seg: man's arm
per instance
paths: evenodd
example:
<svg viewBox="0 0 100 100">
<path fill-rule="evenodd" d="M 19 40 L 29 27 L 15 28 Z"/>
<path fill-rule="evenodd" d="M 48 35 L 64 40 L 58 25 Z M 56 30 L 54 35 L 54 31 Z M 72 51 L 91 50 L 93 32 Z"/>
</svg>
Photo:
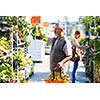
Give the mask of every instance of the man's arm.
<svg viewBox="0 0 100 100">
<path fill-rule="evenodd" d="M 49 44 L 52 44 L 54 39 L 53 37 L 51 38 L 47 38 L 47 41 L 45 41 Z"/>
<path fill-rule="evenodd" d="M 69 56 L 65 58 L 57 64 L 59 65 L 60 66 L 61 66 L 71 59 L 72 57 L 73 56 Z"/>
</svg>

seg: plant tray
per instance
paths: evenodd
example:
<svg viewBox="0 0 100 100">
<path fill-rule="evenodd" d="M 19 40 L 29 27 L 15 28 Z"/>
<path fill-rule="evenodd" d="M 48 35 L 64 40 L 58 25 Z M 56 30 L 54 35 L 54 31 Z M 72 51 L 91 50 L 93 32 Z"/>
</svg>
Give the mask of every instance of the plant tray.
<svg viewBox="0 0 100 100">
<path fill-rule="evenodd" d="M 69 75 L 65 75 L 61 77 L 63 78 L 56 76 L 53 80 L 53 76 L 51 75 L 47 77 L 43 80 L 47 83 L 70 83 L 70 76 Z"/>
</svg>

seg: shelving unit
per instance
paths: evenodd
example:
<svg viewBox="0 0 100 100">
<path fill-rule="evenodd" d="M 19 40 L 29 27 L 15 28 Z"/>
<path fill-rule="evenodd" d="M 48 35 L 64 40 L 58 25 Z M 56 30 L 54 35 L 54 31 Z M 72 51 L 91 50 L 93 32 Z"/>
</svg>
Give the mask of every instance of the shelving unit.
<svg viewBox="0 0 100 100">
<path fill-rule="evenodd" d="M 26 49 L 27 48 L 25 44 L 25 41 L 27 36 L 23 34 L 26 32 L 24 31 L 22 25 L 23 27 L 23 20 L 25 20 L 23 16 L 21 17 L 22 16 L 18 17 L 17 22 L 18 20 L 17 26 L 18 24 L 18 29 L 15 34 L 15 38 L 16 40 L 15 41 L 16 45 L 14 46 L 16 54 L 17 54 L 17 57 L 15 61 L 16 62 L 18 63 L 14 65 L 18 66 L 16 67 L 17 77 L 17 82 L 22 82 L 22 83 L 26 81 L 34 72 L 34 64 L 32 60 L 31 56 L 32 55 L 28 56 Z M 25 28 L 27 28 L 26 26 Z"/>
<path fill-rule="evenodd" d="M 94 78 L 94 83 L 100 83 L 100 36 L 95 36 L 94 39 L 95 40 L 94 43 L 94 55 L 95 53 L 94 59 L 95 57 L 94 64 L 94 69 L 93 67 L 94 73 L 93 72 Z M 97 46 L 99 44 L 98 48 L 97 50 Z"/>
<path fill-rule="evenodd" d="M 100 82 L 100 77 L 99 79 L 100 75 L 100 47 L 99 49 L 100 43 L 100 36 L 91 36 L 88 40 L 89 43 L 87 44 L 92 45 L 92 48 L 86 50 L 86 52 L 84 56 L 84 60 L 83 61 L 85 65 L 85 67 L 86 71 L 85 69 L 86 75 L 89 79 L 91 83 L 95 83 Z"/>
<path fill-rule="evenodd" d="M 3 83 L 7 83 L 5 82 L 12 83 L 23 83 L 28 81 L 26 81 L 34 72 L 34 65 L 31 55 L 27 54 L 26 45 L 25 41 L 27 36 L 28 36 L 29 32 L 27 29 L 28 27 L 26 20 L 25 22 L 25 17 L 23 16 L 2 16 L 3 20 L 2 18 L 2 23 L 0 23 L 0 48 L 1 46 L 0 51 L 1 49 L 0 54 L 0 82 Z M 5 72 L 5 68 L 7 68 L 8 65 L 9 70 L 8 68 Z M 2 40 L 4 40 L 3 44 L 2 42 L 1 44 Z M 9 50 L 7 50 L 7 47 L 9 47 Z M 5 78 L 7 75 L 7 79 Z M 7 71 L 9 72 L 6 72 Z"/>
<path fill-rule="evenodd" d="M 12 70 L 13 72 L 12 68 L 13 70 L 12 61 L 12 40 L 11 42 L 12 36 L 11 27 L 5 22 L 2 21 L 0 24 L 0 55 L 1 53 L 0 58 L 0 83 L 10 83 L 12 80 Z"/>
</svg>

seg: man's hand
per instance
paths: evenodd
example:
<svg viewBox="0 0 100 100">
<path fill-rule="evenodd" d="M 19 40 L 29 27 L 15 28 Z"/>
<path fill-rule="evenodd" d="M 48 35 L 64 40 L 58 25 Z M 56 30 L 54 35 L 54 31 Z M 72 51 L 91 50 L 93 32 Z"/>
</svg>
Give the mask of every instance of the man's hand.
<svg viewBox="0 0 100 100">
<path fill-rule="evenodd" d="M 57 68 L 61 68 L 63 64 L 61 63 L 63 62 L 59 62 L 57 65 Z"/>
<path fill-rule="evenodd" d="M 65 58 L 57 64 L 57 66 L 62 67 L 63 65 L 64 64 L 72 58 L 72 56 L 69 56 Z"/>
</svg>

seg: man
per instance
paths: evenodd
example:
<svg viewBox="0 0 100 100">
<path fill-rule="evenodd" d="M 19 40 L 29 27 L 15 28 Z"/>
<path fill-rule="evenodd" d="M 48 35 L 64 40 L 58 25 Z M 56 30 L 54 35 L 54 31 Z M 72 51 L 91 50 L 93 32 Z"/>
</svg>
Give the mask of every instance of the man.
<svg viewBox="0 0 100 100">
<path fill-rule="evenodd" d="M 80 54 L 81 49 L 88 49 L 90 47 L 88 46 L 81 46 L 78 41 L 78 39 L 79 39 L 81 34 L 79 30 L 76 30 L 75 33 L 74 37 L 71 42 L 72 42 L 72 45 L 75 49 L 76 47 L 76 52 L 79 56 Z M 78 63 L 80 59 L 78 59 L 74 61 L 74 65 L 72 73 L 72 83 L 75 83 L 75 74 L 78 67 Z"/>
<path fill-rule="evenodd" d="M 70 42 L 63 34 L 63 28 L 60 24 L 56 24 L 54 31 L 55 33 L 55 37 L 47 39 L 50 41 L 48 42 L 52 44 L 50 56 L 50 70 L 52 75 L 53 71 L 55 68 L 60 66 L 61 68 L 62 66 L 62 74 L 66 74 L 65 65 L 65 63 L 71 59 L 72 55 L 72 51 L 71 47 L 72 47 Z M 58 72 L 58 70 L 55 71 Z"/>
</svg>

